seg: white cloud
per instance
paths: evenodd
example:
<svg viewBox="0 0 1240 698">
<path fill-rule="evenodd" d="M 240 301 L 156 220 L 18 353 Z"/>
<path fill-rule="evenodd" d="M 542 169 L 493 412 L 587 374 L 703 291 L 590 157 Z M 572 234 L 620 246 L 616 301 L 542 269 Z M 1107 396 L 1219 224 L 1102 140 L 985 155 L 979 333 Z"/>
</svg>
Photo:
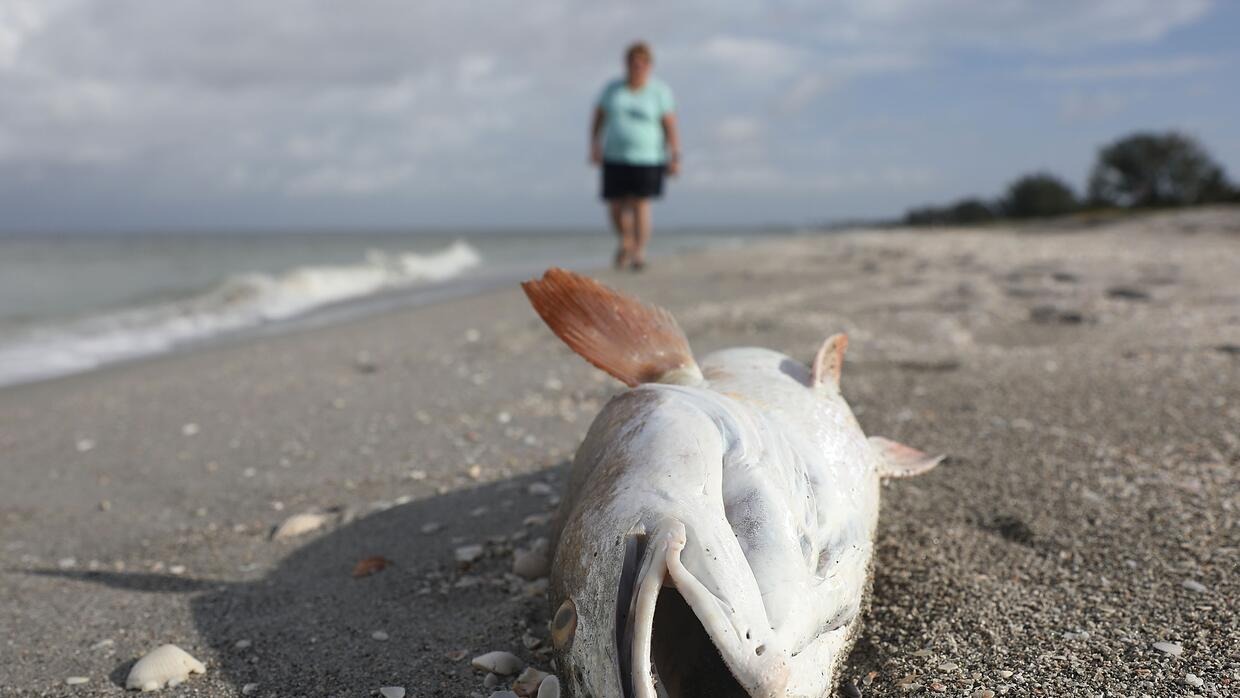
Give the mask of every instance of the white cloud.
<svg viewBox="0 0 1240 698">
<path fill-rule="evenodd" d="M 63 0 L 0 0 L 0 71 L 13 69 L 26 44 L 53 18 L 67 7 L 68 3 Z"/>
<path fill-rule="evenodd" d="M 745 116 L 730 116 L 719 120 L 714 129 L 715 138 L 724 146 L 748 145 L 753 143 L 761 138 L 764 130 L 762 124 L 756 118 Z"/>
<path fill-rule="evenodd" d="M 824 36 L 861 45 L 873 46 L 877 43 L 925 46 L 963 45 L 982 46 L 1006 50 L 1029 49 L 1048 52 L 1077 49 L 1104 44 L 1151 41 L 1204 16 L 1214 3 L 1209 0 L 1009 0 L 849 0 L 821 26 Z"/>
<path fill-rule="evenodd" d="M 809 61 L 809 56 L 803 52 L 773 40 L 736 36 L 716 36 L 705 41 L 700 48 L 700 56 L 715 65 L 724 74 L 747 80 L 766 81 L 781 79 L 803 70 Z"/>
<path fill-rule="evenodd" d="M 1072 123 L 1103 120 L 1123 111 L 1135 100 L 1131 94 L 1104 90 L 1093 90 L 1091 91 L 1073 91 L 1063 96 L 1060 102 L 1059 114 L 1062 121 Z"/>
<path fill-rule="evenodd" d="M 1219 60 L 1198 56 L 1182 56 L 1167 58 L 1105 63 L 1082 64 L 1056 67 L 1041 66 L 1031 68 L 1026 72 L 1030 77 L 1063 82 L 1105 81 L 1131 79 L 1154 79 L 1198 74 L 1219 66 Z"/>
</svg>

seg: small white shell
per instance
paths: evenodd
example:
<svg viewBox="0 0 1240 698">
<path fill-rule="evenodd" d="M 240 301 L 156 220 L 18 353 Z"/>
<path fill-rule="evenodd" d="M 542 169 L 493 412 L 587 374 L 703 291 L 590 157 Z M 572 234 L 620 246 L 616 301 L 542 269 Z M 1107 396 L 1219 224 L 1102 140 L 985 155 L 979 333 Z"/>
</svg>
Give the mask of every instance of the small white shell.
<svg viewBox="0 0 1240 698">
<path fill-rule="evenodd" d="M 553 675 L 549 675 L 541 683 L 537 694 L 537 698 L 560 698 L 560 685 L 557 677 Z"/>
<path fill-rule="evenodd" d="M 205 674 L 206 668 L 203 664 L 180 648 L 172 644 L 165 644 L 149 652 L 138 660 L 131 669 L 126 680 L 126 689 L 137 689 L 144 692 L 157 690 L 166 687 L 174 687 L 188 679 L 191 674 Z"/>
<path fill-rule="evenodd" d="M 517 657 L 509 652 L 499 651 L 493 651 L 471 659 L 472 666 L 477 669 L 503 675 L 512 675 L 517 673 L 523 668 L 523 662 Z"/>
<path fill-rule="evenodd" d="M 455 560 L 459 563 L 464 564 L 468 564 L 476 561 L 482 557 L 484 553 L 484 547 L 479 544 L 472 544 L 459 547 L 455 549 L 454 554 Z"/>
<path fill-rule="evenodd" d="M 291 516 L 284 521 L 273 531 L 272 538 L 278 540 L 292 538 L 316 530 L 329 521 L 330 515 L 316 513 L 302 513 Z"/>
<path fill-rule="evenodd" d="M 388 686 L 379 688 L 379 693 L 385 698 L 405 698 L 406 690 L 404 687 L 394 686 Z"/>
</svg>

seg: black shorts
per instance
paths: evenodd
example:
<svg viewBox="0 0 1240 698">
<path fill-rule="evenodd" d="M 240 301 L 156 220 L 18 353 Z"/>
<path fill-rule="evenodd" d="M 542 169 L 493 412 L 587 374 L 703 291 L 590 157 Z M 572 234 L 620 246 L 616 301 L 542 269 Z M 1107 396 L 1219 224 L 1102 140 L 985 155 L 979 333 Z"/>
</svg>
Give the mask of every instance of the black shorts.
<svg viewBox="0 0 1240 698">
<path fill-rule="evenodd" d="M 602 168 L 602 198 L 607 200 L 625 198 L 657 198 L 662 196 L 665 165 L 637 165 L 609 162 L 604 162 Z"/>
</svg>

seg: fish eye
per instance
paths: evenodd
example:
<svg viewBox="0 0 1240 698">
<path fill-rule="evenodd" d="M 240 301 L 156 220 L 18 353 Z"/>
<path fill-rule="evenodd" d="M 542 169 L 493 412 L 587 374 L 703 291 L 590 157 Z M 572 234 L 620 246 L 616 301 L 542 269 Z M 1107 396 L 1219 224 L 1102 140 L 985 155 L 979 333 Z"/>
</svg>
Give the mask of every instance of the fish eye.
<svg viewBox="0 0 1240 698">
<path fill-rule="evenodd" d="M 554 647 L 562 651 L 570 645 L 574 637 L 577 624 L 577 614 L 575 605 L 571 599 L 566 599 L 560 606 L 556 613 L 552 623 L 551 634 Z"/>
</svg>

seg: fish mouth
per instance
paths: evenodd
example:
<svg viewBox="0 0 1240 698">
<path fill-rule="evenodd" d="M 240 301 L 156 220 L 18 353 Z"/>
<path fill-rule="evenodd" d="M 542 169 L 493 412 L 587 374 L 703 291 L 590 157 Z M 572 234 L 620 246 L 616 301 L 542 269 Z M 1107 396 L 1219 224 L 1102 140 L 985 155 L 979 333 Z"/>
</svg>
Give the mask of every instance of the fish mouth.
<svg viewBox="0 0 1240 698">
<path fill-rule="evenodd" d="M 755 698 L 768 695 L 766 690 L 752 693 L 737 679 L 708 628 L 713 628 L 715 637 L 728 634 L 721 625 L 726 622 L 706 604 L 720 603 L 695 579 L 681 566 L 679 554 L 686 541 L 685 526 L 679 522 L 661 525 L 655 535 L 630 534 L 626 542 L 626 554 L 617 606 L 618 660 L 623 698 Z"/>
</svg>

